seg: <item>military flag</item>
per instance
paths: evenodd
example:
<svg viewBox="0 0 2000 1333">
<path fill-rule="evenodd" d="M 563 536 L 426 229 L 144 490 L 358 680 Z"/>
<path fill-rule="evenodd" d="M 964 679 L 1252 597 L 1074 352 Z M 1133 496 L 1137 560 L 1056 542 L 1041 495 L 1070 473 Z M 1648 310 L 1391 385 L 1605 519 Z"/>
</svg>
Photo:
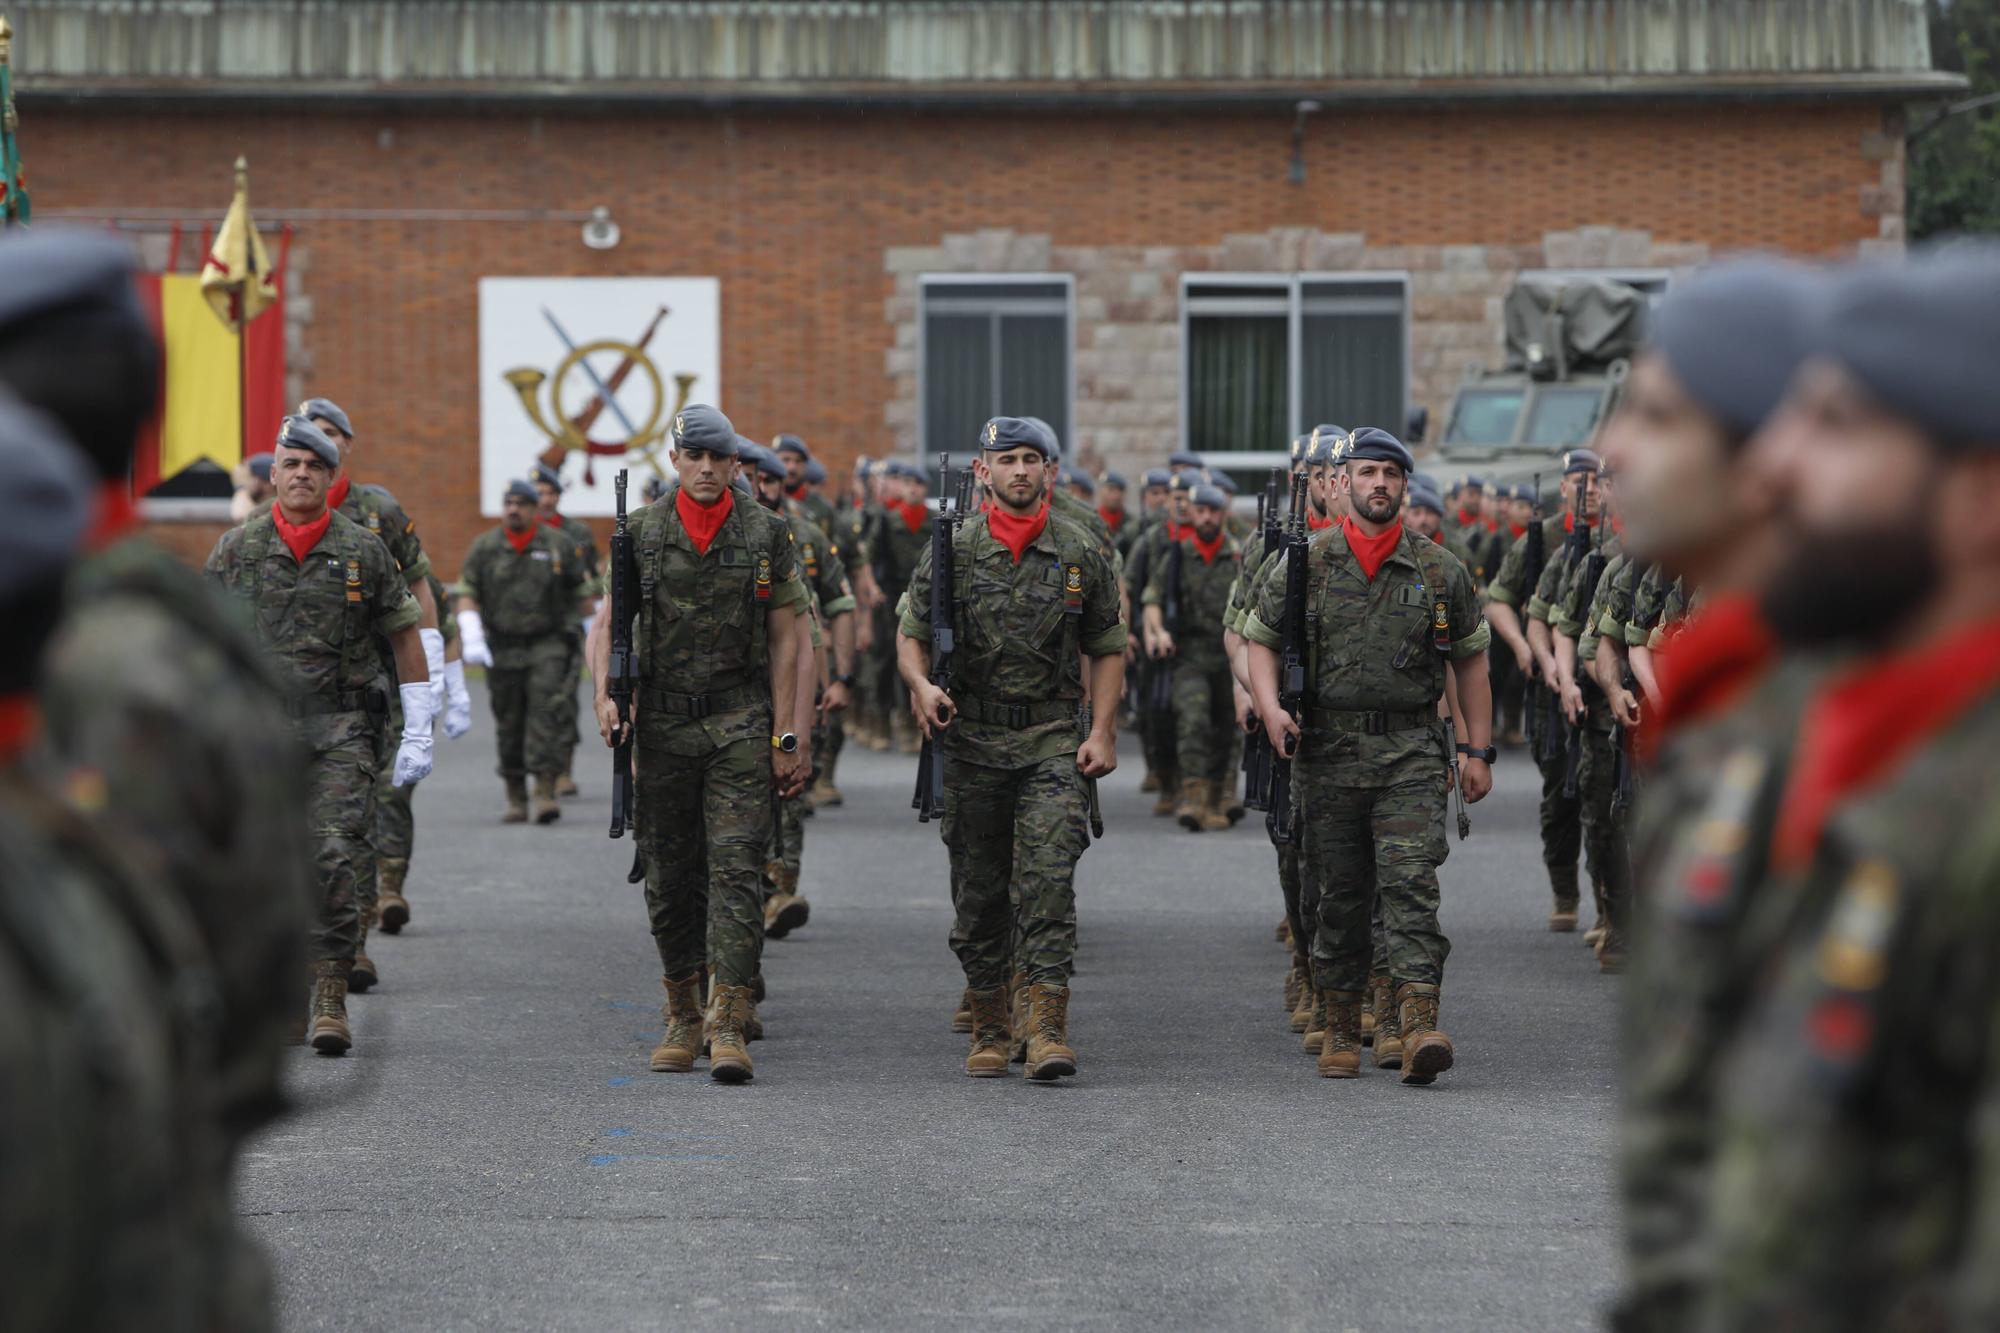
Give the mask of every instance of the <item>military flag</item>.
<svg viewBox="0 0 2000 1333">
<path fill-rule="evenodd" d="M 13 99 L 11 64 L 12 28 L 4 17 L 0 15 L 0 226 L 26 225 L 30 220 L 31 210 L 23 173 L 18 143 L 18 118 Z"/>
</svg>

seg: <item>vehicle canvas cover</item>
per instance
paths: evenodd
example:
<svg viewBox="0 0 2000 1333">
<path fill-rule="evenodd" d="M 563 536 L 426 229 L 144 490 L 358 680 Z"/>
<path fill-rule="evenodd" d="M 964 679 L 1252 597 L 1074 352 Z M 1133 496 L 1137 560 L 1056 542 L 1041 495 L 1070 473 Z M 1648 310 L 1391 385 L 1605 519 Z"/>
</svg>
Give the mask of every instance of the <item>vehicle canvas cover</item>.
<svg viewBox="0 0 2000 1333">
<path fill-rule="evenodd" d="M 1638 349 L 1642 341 L 1648 298 L 1634 287 L 1609 279 L 1524 279 L 1516 282 L 1503 301 L 1503 314 L 1508 370 L 1519 371 L 1529 368 L 1529 346 L 1540 345 L 1544 357 L 1565 363 L 1570 371 L 1604 367 L 1619 359 L 1629 359 Z"/>
</svg>

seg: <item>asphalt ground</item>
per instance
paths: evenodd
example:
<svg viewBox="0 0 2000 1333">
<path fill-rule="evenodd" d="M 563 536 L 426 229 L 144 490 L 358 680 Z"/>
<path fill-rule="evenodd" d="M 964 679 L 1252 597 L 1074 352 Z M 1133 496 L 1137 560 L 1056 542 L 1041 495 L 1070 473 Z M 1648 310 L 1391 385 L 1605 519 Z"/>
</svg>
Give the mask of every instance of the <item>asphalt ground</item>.
<svg viewBox="0 0 2000 1333">
<path fill-rule="evenodd" d="M 949 1015 L 963 981 L 945 941 L 950 922 L 945 850 L 908 808 L 915 760 L 849 748 L 838 774 L 847 802 L 808 821 L 804 881 L 812 922 L 766 950 L 768 1038 L 752 1047 L 757 1077 L 743 1088 L 647 1071 L 663 995 L 639 889 L 624 883 L 631 843 L 608 841 L 608 756 L 592 739 L 578 757 L 581 793 L 554 827 L 502 826 L 490 719 L 475 685 L 475 731 L 439 747 L 437 772 L 419 789 L 410 928 L 370 944 L 384 984 L 350 1002 L 358 1046 L 340 1060 L 295 1051 L 290 1078 L 298 1112 L 251 1145 L 239 1202 L 277 1267 L 284 1327 L 302 1329 L 1227 1328 L 1538 1330 L 1597 1326 L 1617 1275 L 1611 1181 L 1615 988 L 1574 936 L 1549 935 L 1534 821 L 1534 773 L 1522 755 L 1503 755 L 1492 794 L 1442 871 L 1451 953 L 1442 1014 L 1459 1061 L 1433 1088 L 1411 1088 L 1367 1064 L 1359 1081 L 1320 1080 L 1280 1013 L 1285 955 L 1271 934 L 1281 912 L 1272 852 L 1258 823 L 1196 836 L 1150 815 L 1131 738 L 1102 795 L 1107 834 L 1078 867 L 1080 952 L 1070 1023 L 1080 1074 L 1058 1085 L 966 1078 Z"/>
</svg>

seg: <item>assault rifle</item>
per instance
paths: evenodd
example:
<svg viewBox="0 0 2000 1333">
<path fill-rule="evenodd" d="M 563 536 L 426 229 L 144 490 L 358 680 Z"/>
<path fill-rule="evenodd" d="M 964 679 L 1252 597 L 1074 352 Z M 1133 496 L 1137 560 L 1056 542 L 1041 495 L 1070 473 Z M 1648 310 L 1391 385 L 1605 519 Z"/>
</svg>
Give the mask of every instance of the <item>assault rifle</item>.
<svg viewBox="0 0 2000 1333">
<path fill-rule="evenodd" d="M 1538 761 L 1550 757 L 1547 747 L 1551 725 L 1548 712 L 1550 692 L 1545 685 L 1537 689 L 1536 667 L 1531 656 L 1528 680 L 1524 694 L 1524 719 L 1530 754 Z M 1538 584 L 1546 564 L 1544 524 L 1539 509 L 1539 476 L 1537 472 L 1532 483 L 1537 499 L 1536 509 L 1525 536 L 1523 571 L 1525 586 L 1531 595 Z M 1525 600 L 1519 610 L 1525 618 Z M 1525 619 L 1521 628 L 1525 634 Z"/>
<path fill-rule="evenodd" d="M 1244 778 L 1244 805 L 1251 810 L 1264 811 L 1268 809 L 1273 753 L 1266 731 L 1253 715 L 1245 738 L 1242 767 Z M 1265 493 L 1260 498 L 1260 530 L 1257 566 L 1261 567 L 1265 556 L 1277 549 L 1283 533 L 1283 521 L 1280 506 L 1283 469 L 1271 469 Z M 1240 592 L 1246 600 L 1252 590 L 1248 581 L 1254 567 L 1247 559 L 1243 566 L 1244 585 Z"/>
<path fill-rule="evenodd" d="M 1584 550 L 1588 552 L 1584 559 L 1577 594 L 1586 619 L 1607 562 L 1604 552 L 1603 531 L 1610 525 L 1600 520 L 1596 541 L 1592 545 L 1586 530 Z M 1587 714 L 1569 729 L 1565 758 L 1564 798 L 1576 797 L 1584 732 L 1588 722 Z M 1570 541 L 1574 543 L 1576 535 L 1574 530 L 1570 535 Z M 1576 524 L 1577 530 L 1583 530 L 1583 523 Z"/>
<path fill-rule="evenodd" d="M 613 751 L 613 775 L 609 836 L 617 840 L 633 822 L 632 760 L 633 756 L 633 705 L 637 676 L 633 621 L 637 611 L 630 571 L 634 563 L 627 517 L 628 470 L 620 468 L 615 479 L 616 519 L 609 545 L 611 575 L 610 640 L 607 692 L 617 709 L 619 728 Z"/>
<path fill-rule="evenodd" d="M 948 452 L 939 454 L 939 511 L 932 533 L 930 597 L 931 659 L 928 680 L 939 689 L 948 688 L 955 645 L 955 538 L 969 505 L 971 470 L 959 473 L 956 496 L 951 495 L 951 471 Z M 942 816 L 944 809 L 943 765 L 935 737 L 927 737 L 921 744 L 913 805 L 923 823 Z"/>
<path fill-rule="evenodd" d="M 1088 822 L 1092 838 L 1100 841 L 1105 835 L 1097 779 L 1088 776 L 1085 780 Z M 1087 702 L 1081 705 L 1079 713 L 1079 728 L 1082 737 L 1087 741 L 1094 723 L 1093 706 Z"/>
<path fill-rule="evenodd" d="M 1285 591 L 1280 638 L 1278 696 L 1279 705 L 1303 726 L 1306 689 L 1306 666 L 1310 629 L 1306 604 L 1308 540 L 1305 513 L 1305 477 L 1301 475 L 1293 479 L 1291 502 L 1284 533 Z M 1291 794 L 1293 747 L 1282 754 L 1273 754 L 1266 829 L 1275 845 L 1293 845 L 1298 836 Z"/>
<path fill-rule="evenodd" d="M 1448 713 L 1444 721 L 1445 731 L 1445 753 L 1451 772 L 1451 783 L 1456 801 L 1456 820 L 1459 839 L 1463 841 L 1469 837 L 1471 827 L 1463 796 L 1462 771 L 1457 752 L 1455 718 Z"/>
</svg>

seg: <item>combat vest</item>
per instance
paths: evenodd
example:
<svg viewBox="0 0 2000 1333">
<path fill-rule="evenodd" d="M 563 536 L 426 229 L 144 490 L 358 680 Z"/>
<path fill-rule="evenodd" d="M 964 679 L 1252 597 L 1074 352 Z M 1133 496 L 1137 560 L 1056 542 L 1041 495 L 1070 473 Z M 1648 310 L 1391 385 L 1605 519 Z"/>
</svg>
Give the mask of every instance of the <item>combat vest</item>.
<svg viewBox="0 0 2000 1333">
<path fill-rule="evenodd" d="M 389 698 L 373 625 L 380 611 L 363 574 L 371 537 L 337 511 L 317 546 L 297 566 L 297 579 L 291 596 L 277 605 L 266 597 L 267 572 L 274 557 L 293 561 L 268 510 L 252 516 L 239 530 L 234 560 L 225 566 L 224 589 L 249 608 L 258 641 L 282 660 L 294 715 L 364 711 L 387 715 Z"/>
<path fill-rule="evenodd" d="M 1442 547 L 1405 529 L 1401 541 L 1368 585 L 1368 605 L 1373 609 L 1383 579 L 1399 580 L 1388 592 L 1386 617 L 1371 612 L 1355 632 L 1333 637 L 1319 628 L 1331 622 L 1335 563 L 1351 559 L 1341 527 L 1335 526 L 1309 546 L 1307 604 L 1313 660 L 1309 665 L 1311 704 L 1314 709 L 1420 713 L 1433 709 L 1444 690 L 1446 657 L 1455 637 L 1449 611 L 1449 569 L 1453 558 Z M 1420 579 L 1410 583 L 1407 569 L 1394 562 L 1398 554 L 1414 558 Z"/>
<path fill-rule="evenodd" d="M 582 575 L 575 548 L 560 532 L 538 526 L 527 550 L 515 553 L 501 529 L 490 530 L 480 538 L 474 552 L 482 578 L 480 608 L 489 640 L 495 648 L 524 647 L 531 639 L 577 634 L 575 611 Z M 565 564 L 574 577 L 565 577 Z"/>
<path fill-rule="evenodd" d="M 636 558 L 640 592 L 638 642 L 640 679 L 651 689 L 701 697 L 743 694 L 743 702 L 717 702 L 717 710 L 745 706 L 755 697 L 767 697 L 767 615 L 775 590 L 766 523 L 778 525 L 791 540 L 782 521 L 739 493 L 732 498 L 733 509 L 705 555 L 698 554 L 689 541 L 669 542 L 669 532 L 685 534 L 669 491 L 668 502 L 643 512 L 660 515 L 637 531 Z"/>
<path fill-rule="evenodd" d="M 982 513 L 960 526 L 954 537 L 954 598 L 957 620 L 951 691 L 966 712 L 978 717 L 982 703 L 1013 707 L 1023 720 L 1007 719 L 1005 725 L 1026 726 L 1073 715 L 1083 691 L 1079 661 L 1082 613 L 1087 599 L 1085 577 L 1097 545 L 1088 532 L 1052 513 L 1043 534 L 1026 548 L 1008 583 L 982 581 L 975 553 L 982 542 L 999 549 Z M 1032 659 L 1023 657 L 1021 649 L 1032 650 Z M 1040 547 L 1054 545 L 1053 555 Z"/>
<path fill-rule="evenodd" d="M 1172 627 L 1182 659 L 1221 671 L 1228 666 L 1222 651 L 1222 637 L 1231 594 L 1243 569 L 1242 549 L 1235 539 L 1225 533 L 1221 549 L 1212 565 L 1205 565 L 1193 548 L 1192 537 L 1183 537 L 1177 560 L 1170 548 L 1166 558 L 1179 566 L 1178 606 L 1179 624 Z"/>
</svg>

